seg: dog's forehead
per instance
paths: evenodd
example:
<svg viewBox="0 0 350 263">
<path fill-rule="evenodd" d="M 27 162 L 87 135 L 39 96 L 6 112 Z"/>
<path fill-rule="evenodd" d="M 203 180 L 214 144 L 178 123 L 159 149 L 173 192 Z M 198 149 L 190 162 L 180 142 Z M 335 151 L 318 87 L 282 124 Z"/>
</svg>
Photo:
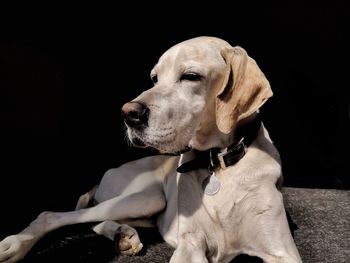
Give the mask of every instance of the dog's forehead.
<svg viewBox="0 0 350 263">
<path fill-rule="evenodd" d="M 204 63 L 208 66 L 215 63 L 219 62 L 219 63 L 223 62 L 221 55 L 221 51 L 229 46 L 231 46 L 225 41 L 217 38 L 209 37 L 200 37 L 188 40 L 187 40 L 176 45 L 167 50 L 160 58 L 157 64 L 158 68 L 165 64 L 184 63 L 188 61 L 196 61 Z"/>
</svg>

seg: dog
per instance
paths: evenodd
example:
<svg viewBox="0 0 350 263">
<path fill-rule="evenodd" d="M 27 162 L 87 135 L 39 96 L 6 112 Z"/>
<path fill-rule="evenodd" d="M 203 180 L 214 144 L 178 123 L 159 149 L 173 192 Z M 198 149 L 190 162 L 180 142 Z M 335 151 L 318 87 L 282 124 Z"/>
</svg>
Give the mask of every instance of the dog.
<svg viewBox="0 0 350 263">
<path fill-rule="evenodd" d="M 140 159 L 107 171 L 99 185 L 80 197 L 75 212 L 43 212 L 26 228 L 18 234 L 7 237 L 0 242 L 0 263 L 15 262 L 23 258 L 33 245 L 48 232 L 66 225 L 90 222 L 101 222 L 93 227 L 94 231 L 112 240 L 117 240 L 120 253 L 134 256 L 143 248 L 135 227 L 156 226 L 166 242 L 176 248 L 169 262 L 229 262 L 241 253 L 259 257 L 265 262 L 296 263 L 301 260 L 288 226 L 282 195 L 279 190 L 282 178 L 280 157 L 260 119 L 259 109 L 272 95 L 270 84 L 254 60 L 239 46 L 233 47 L 225 41 L 214 37 L 198 37 L 177 44 L 163 54 L 151 72 L 153 87 L 122 107 L 129 141 L 136 146 L 157 148 L 161 154 Z M 87 207 L 91 200 L 95 200 L 96 206 Z"/>
</svg>

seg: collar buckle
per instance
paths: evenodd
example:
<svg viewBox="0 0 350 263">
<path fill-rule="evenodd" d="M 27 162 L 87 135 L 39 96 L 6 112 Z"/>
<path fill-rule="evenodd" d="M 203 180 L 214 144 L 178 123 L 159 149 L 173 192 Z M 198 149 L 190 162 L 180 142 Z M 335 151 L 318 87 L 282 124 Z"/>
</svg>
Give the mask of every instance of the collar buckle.
<svg viewBox="0 0 350 263">
<path fill-rule="evenodd" d="M 247 148 L 244 142 L 244 137 L 242 137 L 237 143 L 232 146 L 234 147 L 227 147 L 217 154 L 217 158 L 222 169 L 226 169 L 231 164 L 227 164 L 225 158 L 227 156 L 231 154 L 236 154 L 240 152 L 241 152 L 242 156 L 244 156 L 247 150 Z M 211 162 L 213 162 L 212 159 L 213 158 L 210 158 Z"/>
<path fill-rule="evenodd" d="M 222 169 L 226 169 L 227 166 L 226 165 L 224 157 L 227 153 L 227 146 L 224 150 L 223 148 L 223 151 L 217 154 L 217 157 L 219 161 L 219 163 Z"/>
</svg>

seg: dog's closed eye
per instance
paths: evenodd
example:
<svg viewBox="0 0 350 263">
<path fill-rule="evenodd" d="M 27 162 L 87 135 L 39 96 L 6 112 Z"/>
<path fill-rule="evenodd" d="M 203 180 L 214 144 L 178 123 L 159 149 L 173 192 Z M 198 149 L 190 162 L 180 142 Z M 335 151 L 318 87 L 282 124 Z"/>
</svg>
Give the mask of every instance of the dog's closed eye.
<svg viewBox="0 0 350 263">
<path fill-rule="evenodd" d="M 180 77 L 180 81 L 199 81 L 203 78 L 200 74 L 192 72 L 188 72 L 181 75 L 183 76 Z"/>
</svg>

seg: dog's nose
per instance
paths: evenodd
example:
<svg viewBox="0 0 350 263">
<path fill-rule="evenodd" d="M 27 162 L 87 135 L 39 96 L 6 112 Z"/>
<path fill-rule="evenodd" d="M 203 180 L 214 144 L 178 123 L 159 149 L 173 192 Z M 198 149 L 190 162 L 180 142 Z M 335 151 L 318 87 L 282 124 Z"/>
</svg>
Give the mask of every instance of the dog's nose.
<svg viewBox="0 0 350 263">
<path fill-rule="evenodd" d="M 148 120 L 149 110 L 145 105 L 141 103 L 136 101 L 132 101 L 127 103 L 123 105 L 122 110 L 123 116 L 124 114 L 125 121 L 127 125 L 133 128 L 139 128 L 145 125 L 147 125 Z"/>
</svg>

